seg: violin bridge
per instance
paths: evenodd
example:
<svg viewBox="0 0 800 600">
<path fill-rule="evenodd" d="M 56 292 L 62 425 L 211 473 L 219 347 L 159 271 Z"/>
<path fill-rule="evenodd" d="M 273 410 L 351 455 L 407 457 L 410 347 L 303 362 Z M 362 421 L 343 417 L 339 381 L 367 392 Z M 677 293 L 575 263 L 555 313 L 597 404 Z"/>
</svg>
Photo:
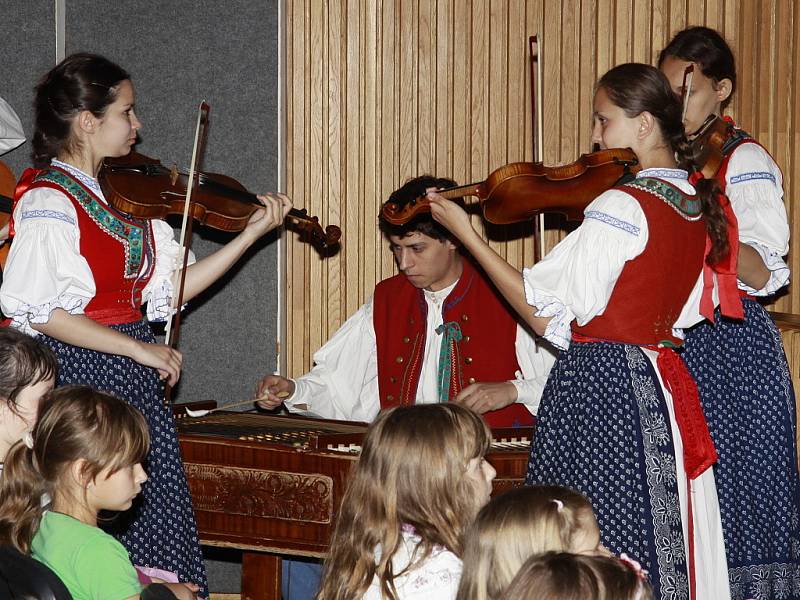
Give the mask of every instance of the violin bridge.
<svg viewBox="0 0 800 600">
<path fill-rule="evenodd" d="M 174 163 L 170 171 L 170 177 L 171 185 L 175 186 L 177 179 L 178 181 L 179 173 L 177 167 Z"/>
</svg>

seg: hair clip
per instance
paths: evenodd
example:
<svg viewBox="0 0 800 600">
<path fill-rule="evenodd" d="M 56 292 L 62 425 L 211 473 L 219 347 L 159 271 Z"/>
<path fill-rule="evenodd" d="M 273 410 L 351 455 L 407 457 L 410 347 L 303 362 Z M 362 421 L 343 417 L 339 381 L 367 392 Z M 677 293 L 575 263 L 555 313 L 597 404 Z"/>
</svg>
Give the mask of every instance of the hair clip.
<svg viewBox="0 0 800 600">
<path fill-rule="evenodd" d="M 26 447 L 32 450 L 34 447 L 34 442 L 33 438 L 32 433 L 31 431 L 27 431 L 24 435 L 23 437 L 23 441 Z"/>
<path fill-rule="evenodd" d="M 637 576 L 640 581 L 647 581 L 648 577 L 648 571 L 642 568 L 641 564 L 633 558 L 629 557 L 626 553 L 619 554 L 619 560 L 632 570 Z"/>
<path fill-rule="evenodd" d="M 564 506 L 563 502 L 559 499 L 552 499 L 552 501 L 557 507 L 557 511 L 560 512 L 563 510 Z"/>
</svg>

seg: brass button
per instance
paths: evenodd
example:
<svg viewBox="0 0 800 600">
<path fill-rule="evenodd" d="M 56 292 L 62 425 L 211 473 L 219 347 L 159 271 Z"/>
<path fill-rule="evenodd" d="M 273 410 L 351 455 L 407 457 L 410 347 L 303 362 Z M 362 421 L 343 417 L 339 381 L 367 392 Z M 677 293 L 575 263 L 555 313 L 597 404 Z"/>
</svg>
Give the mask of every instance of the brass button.
<svg viewBox="0 0 800 600">
<path fill-rule="evenodd" d="M 473 361 L 472 357 L 465 357 L 464 361 L 465 361 L 466 364 L 471 364 Z"/>
<path fill-rule="evenodd" d="M 403 363 L 404 360 L 402 356 L 398 356 L 397 358 L 396 356 L 396 361 L 398 364 Z"/>
<path fill-rule="evenodd" d="M 463 341 L 465 342 L 469 342 L 470 340 L 470 336 L 464 336 Z"/>
<path fill-rule="evenodd" d="M 410 343 L 410 338 L 407 336 L 403 338 L 403 342 L 406 343 Z"/>
<path fill-rule="evenodd" d="M 462 314 L 462 321 L 466 321 L 465 322 L 469 320 L 468 315 L 464 314 Z"/>
<path fill-rule="evenodd" d="M 410 318 L 409 321 L 409 322 L 412 326 L 415 322 L 413 318 Z"/>
<path fill-rule="evenodd" d="M 392 395 L 388 395 L 387 397 L 387 401 L 390 402 L 394 401 L 394 396 Z"/>
<path fill-rule="evenodd" d="M 392 377 L 394 376 L 390 377 L 390 382 L 392 383 L 396 383 L 397 380 L 396 377 Z"/>
<path fill-rule="evenodd" d="M 471 377 L 468 379 L 468 383 L 470 384 L 474 384 L 476 381 L 477 380 L 473 377 Z"/>
</svg>

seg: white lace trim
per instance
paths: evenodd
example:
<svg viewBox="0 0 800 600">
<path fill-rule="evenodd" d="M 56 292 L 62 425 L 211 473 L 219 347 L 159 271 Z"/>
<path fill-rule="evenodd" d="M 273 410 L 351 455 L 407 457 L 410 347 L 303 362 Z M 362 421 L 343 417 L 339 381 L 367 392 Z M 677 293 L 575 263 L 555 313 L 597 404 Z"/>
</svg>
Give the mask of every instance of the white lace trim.
<svg viewBox="0 0 800 600">
<path fill-rule="evenodd" d="M 163 278 L 159 283 L 155 285 L 149 298 L 146 303 L 146 307 L 147 319 L 152 322 L 162 322 L 167 320 L 171 314 L 175 314 L 176 310 L 170 308 L 173 292 L 173 287 L 168 278 Z"/>
<path fill-rule="evenodd" d="M 535 317 L 552 317 L 546 327 L 543 337 L 560 350 L 568 350 L 572 338 L 571 323 L 575 317 L 566 305 L 559 299 L 533 287 L 525 280 L 525 291 L 527 303 L 536 309 Z"/>
<path fill-rule="evenodd" d="M 42 324 L 48 322 L 53 311 L 60 308 L 73 315 L 84 314 L 84 309 L 91 299 L 70 294 L 62 294 L 56 298 L 46 303 L 39 305 L 21 304 L 14 315 L 11 315 L 11 326 L 33 337 L 39 336 L 39 332 L 32 328 L 30 324 Z"/>
</svg>

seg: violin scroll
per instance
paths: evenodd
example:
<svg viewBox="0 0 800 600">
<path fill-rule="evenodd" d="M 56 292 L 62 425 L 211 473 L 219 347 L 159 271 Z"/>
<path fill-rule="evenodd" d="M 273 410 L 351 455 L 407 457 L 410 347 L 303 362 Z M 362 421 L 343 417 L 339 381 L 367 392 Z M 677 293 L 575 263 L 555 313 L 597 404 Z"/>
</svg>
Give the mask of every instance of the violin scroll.
<svg viewBox="0 0 800 600">
<path fill-rule="evenodd" d="M 324 232 L 319 222 L 318 217 L 308 215 L 307 211 L 304 207 L 303 209 L 291 209 L 286 218 L 287 222 L 292 225 L 298 230 L 309 237 L 320 251 L 326 252 L 339 243 L 342 233 L 340 228 L 335 225 L 329 225 L 325 227 Z"/>
</svg>

